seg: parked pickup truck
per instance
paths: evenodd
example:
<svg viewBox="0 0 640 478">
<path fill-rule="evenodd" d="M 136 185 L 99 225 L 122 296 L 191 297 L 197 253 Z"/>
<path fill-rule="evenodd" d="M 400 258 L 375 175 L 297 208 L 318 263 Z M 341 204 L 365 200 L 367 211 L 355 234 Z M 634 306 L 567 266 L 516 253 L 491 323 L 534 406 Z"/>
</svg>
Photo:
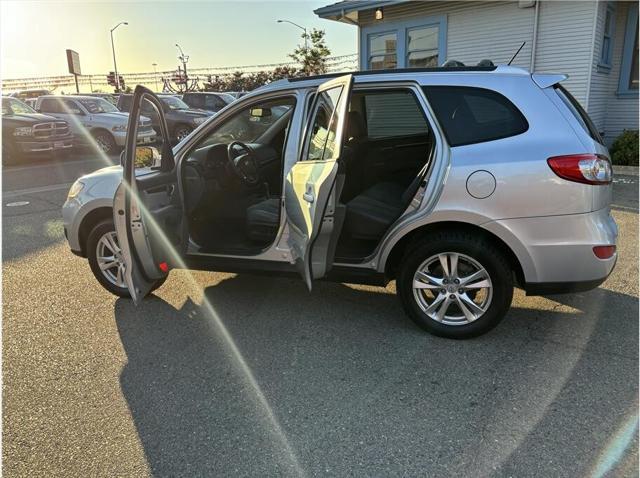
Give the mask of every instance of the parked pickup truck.
<svg viewBox="0 0 640 478">
<path fill-rule="evenodd" d="M 76 140 L 79 145 L 95 145 L 106 154 L 113 154 L 118 152 L 125 144 L 127 126 L 129 114 L 120 111 L 107 100 L 98 97 L 86 96 L 61 96 L 47 95 L 38 98 L 36 104 L 37 110 L 68 122 Z M 142 144 L 148 144 L 156 142 L 156 133 L 149 118 L 141 116 L 137 134 L 137 143 Z"/>
<path fill-rule="evenodd" d="M 188 136 L 195 128 L 201 124 L 208 118 L 215 113 L 199 109 L 192 109 L 179 97 L 167 94 L 157 95 L 162 103 L 164 116 L 169 130 L 169 138 L 172 144 L 176 144 Z M 160 130 L 158 114 L 151 105 L 146 102 L 141 105 L 142 113 L 146 116 L 150 117 L 156 132 L 160 135 Z M 127 94 L 121 94 L 118 99 L 117 106 L 120 111 L 129 112 L 131 108 L 132 99 L 133 95 Z"/>
<path fill-rule="evenodd" d="M 3 165 L 16 164 L 20 158 L 29 155 L 51 154 L 55 152 L 72 148 L 73 136 L 66 121 L 58 120 L 54 117 L 38 113 L 33 109 L 16 98 L 8 97 L 2 97 L 2 159 Z"/>
</svg>

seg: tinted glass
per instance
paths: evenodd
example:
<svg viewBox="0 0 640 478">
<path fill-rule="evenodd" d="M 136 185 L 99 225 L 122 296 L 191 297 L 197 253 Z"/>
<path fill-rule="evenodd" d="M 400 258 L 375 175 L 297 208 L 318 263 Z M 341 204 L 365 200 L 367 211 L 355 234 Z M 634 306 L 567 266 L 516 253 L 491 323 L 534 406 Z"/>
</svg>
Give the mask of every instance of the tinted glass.
<svg viewBox="0 0 640 478">
<path fill-rule="evenodd" d="M 104 113 L 117 112 L 118 110 L 113 104 L 104 99 L 100 98 L 93 98 L 89 99 L 79 99 L 78 101 L 85 107 L 88 112 L 93 114 Z"/>
<path fill-rule="evenodd" d="M 369 68 L 374 70 L 377 69 L 381 69 L 396 68 L 397 64 L 396 46 L 397 42 L 396 32 L 387 33 L 372 35 L 369 36 Z"/>
<path fill-rule="evenodd" d="M 183 97 L 183 101 L 193 108 L 203 108 L 204 106 L 204 95 L 192 94 L 185 94 Z"/>
<path fill-rule="evenodd" d="M 14 114 L 18 115 L 23 114 L 28 114 L 37 113 L 33 109 L 26 104 L 20 101 L 14 99 L 2 98 L 2 114 Z"/>
<path fill-rule="evenodd" d="M 372 138 L 384 138 L 424 134 L 428 133 L 428 126 L 421 107 L 412 93 L 408 91 L 392 91 L 381 93 L 369 94 L 364 96 L 366 117 L 367 137 Z"/>
<path fill-rule="evenodd" d="M 603 140 L 589 116 L 579 103 L 565 88 L 560 85 L 555 85 L 555 90 L 561 99 L 586 132 L 590 135 L 590 137 L 599 143 L 603 144 Z"/>
<path fill-rule="evenodd" d="M 323 160 L 334 159 L 338 149 L 336 145 L 337 127 L 339 119 L 336 109 L 343 90 L 343 86 L 338 86 L 322 92 L 321 92 L 316 103 L 312 125 L 307 137 L 307 153 L 304 159 L 309 160 Z"/>
<path fill-rule="evenodd" d="M 164 96 L 160 97 L 163 103 L 168 106 L 172 110 L 176 110 L 189 109 L 189 106 L 181 99 L 175 96 Z"/>
<path fill-rule="evenodd" d="M 520 134 L 528 130 L 528 123 L 522 114 L 511 101 L 499 93 L 486 89 L 466 87 L 429 86 L 423 88 L 439 122 L 443 129 L 448 141 L 451 146 L 458 146 L 500 139 Z"/>
<path fill-rule="evenodd" d="M 58 100 L 55 98 L 46 98 L 41 100 L 39 111 L 46 113 L 58 113 L 62 110 L 60 109 Z"/>
</svg>

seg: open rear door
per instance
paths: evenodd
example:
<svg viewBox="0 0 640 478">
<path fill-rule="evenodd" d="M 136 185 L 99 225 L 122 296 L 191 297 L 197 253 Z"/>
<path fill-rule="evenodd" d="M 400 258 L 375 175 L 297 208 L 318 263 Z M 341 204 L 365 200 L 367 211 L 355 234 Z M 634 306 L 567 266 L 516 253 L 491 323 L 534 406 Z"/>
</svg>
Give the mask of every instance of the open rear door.
<svg viewBox="0 0 640 478">
<path fill-rule="evenodd" d="M 289 243 L 298 269 L 310 290 L 312 280 L 324 276 L 331 266 L 335 249 L 335 241 L 339 234 L 344 216 L 338 206 L 338 201 L 343 181 L 339 178 L 340 161 L 346 117 L 353 80 L 352 75 L 345 75 L 319 85 L 305 131 L 301 156 L 287 175 L 285 187 L 285 205 L 290 232 Z"/>
<path fill-rule="evenodd" d="M 152 289 L 154 284 L 166 276 L 170 267 L 178 262 L 186 249 L 187 236 L 181 186 L 178 170 L 174 159 L 161 100 L 148 89 L 139 85 L 135 90 L 128 124 L 126 144 L 123 156 L 123 177 L 114 197 L 114 220 L 120 251 L 125 267 L 125 282 L 136 305 Z M 158 113 L 160 143 L 155 147 L 137 145 L 138 128 L 141 123 L 140 111 L 143 105 L 152 107 Z"/>
</svg>

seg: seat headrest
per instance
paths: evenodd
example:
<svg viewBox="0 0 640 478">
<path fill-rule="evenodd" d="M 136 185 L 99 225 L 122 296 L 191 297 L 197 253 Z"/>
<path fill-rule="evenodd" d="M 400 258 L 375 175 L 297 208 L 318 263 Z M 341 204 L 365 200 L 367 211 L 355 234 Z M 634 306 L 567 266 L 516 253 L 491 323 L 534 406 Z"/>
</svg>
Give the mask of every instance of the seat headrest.
<svg viewBox="0 0 640 478">
<path fill-rule="evenodd" d="M 346 130 L 347 136 L 347 141 L 358 140 L 366 135 L 366 130 L 364 121 L 360 113 L 356 111 L 351 111 L 348 113 Z"/>
</svg>

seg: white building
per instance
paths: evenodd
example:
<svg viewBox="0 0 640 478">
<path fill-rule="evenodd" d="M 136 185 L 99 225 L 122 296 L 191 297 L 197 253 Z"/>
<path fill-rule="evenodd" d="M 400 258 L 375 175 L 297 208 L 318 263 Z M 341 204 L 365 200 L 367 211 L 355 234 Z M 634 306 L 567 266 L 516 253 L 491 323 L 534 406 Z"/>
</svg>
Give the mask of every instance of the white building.
<svg viewBox="0 0 640 478">
<path fill-rule="evenodd" d="M 359 65 L 361 69 L 426 67 L 442 65 L 446 60 L 455 59 L 472 66 L 485 58 L 497 63 L 507 63 L 522 44 L 527 42 L 512 64 L 533 71 L 569 74 L 569 79 L 563 83 L 583 105 L 609 145 L 625 129 L 638 129 L 638 2 L 554 1 L 527 0 L 494 2 L 418 1 L 358 1 L 346 0 L 314 10 L 319 17 L 352 24 L 359 29 L 358 42 Z"/>
</svg>

